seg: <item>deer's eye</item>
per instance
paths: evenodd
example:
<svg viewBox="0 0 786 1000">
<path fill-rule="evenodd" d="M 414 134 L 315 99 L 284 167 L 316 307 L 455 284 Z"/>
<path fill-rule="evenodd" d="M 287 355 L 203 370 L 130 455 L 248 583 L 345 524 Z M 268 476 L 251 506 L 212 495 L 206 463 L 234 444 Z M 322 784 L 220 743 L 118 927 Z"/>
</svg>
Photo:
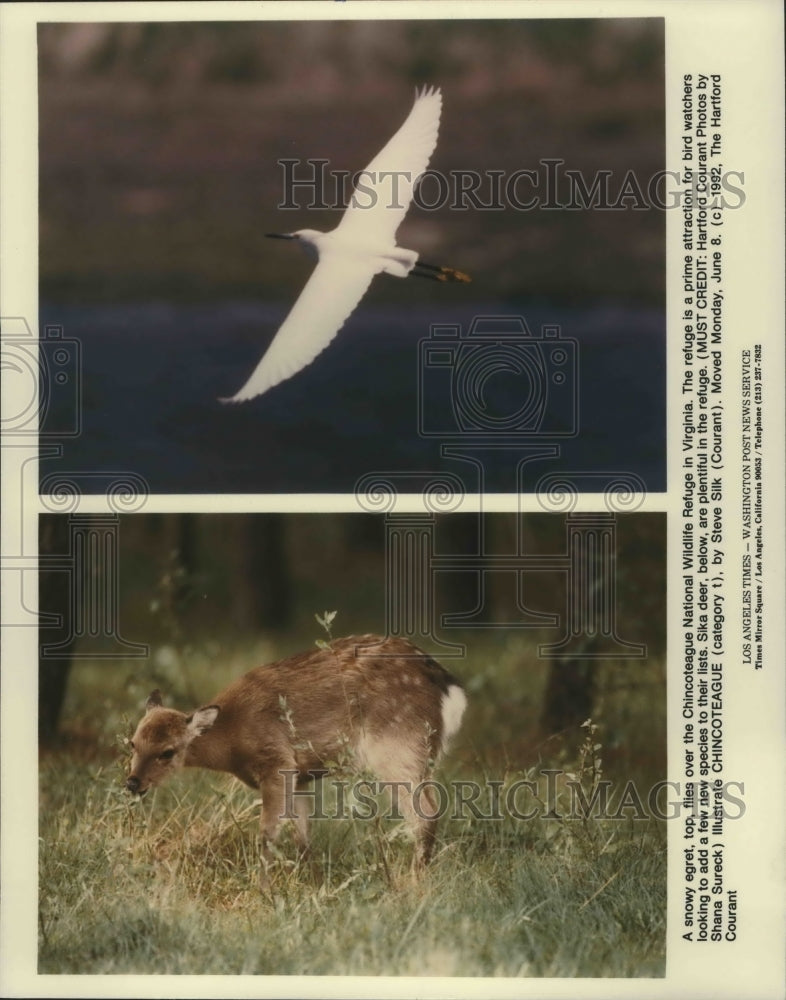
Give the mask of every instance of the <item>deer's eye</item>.
<svg viewBox="0 0 786 1000">
<path fill-rule="evenodd" d="M 175 749 L 169 749 L 159 754 L 159 759 L 167 761 L 171 760 L 175 754 Z"/>
</svg>

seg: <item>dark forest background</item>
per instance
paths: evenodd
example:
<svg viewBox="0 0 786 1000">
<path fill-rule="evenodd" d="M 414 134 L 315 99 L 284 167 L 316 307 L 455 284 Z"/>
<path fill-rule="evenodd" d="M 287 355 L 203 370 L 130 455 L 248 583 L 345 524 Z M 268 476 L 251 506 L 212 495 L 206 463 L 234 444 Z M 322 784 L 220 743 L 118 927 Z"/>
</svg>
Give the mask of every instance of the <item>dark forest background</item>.
<svg viewBox="0 0 786 1000">
<path fill-rule="evenodd" d="M 116 577 L 117 614 L 106 638 L 85 633 L 68 642 L 69 632 L 57 627 L 41 628 L 41 644 L 64 643 L 60 655 L 41 658 L 40 733 L 43 744 L 60 751 L 109 755 L 124 718 L 134 718 L 152 687 L 162 687 L 171 703 L 186 709 L 209 698 L 231 679 L 253 666 L 307 649 L 326 636 L 314 615 L 336 610 L 333 636 L 386 631 L 385 518 L 373 514 L 121 515 L 116 525 L 117 559 L 107 561 Z M 486 577 L 486 611 L 495 628 L 463 629 L 442 626 L 443 615 L 471 611 L 479 601 L 478 580 L 473 572 L 440 572 L 436 577 L 434 635 L 417 641 L 450 665 L 467 686 L 472 707 L 466 729 L 466 753 L 494 767 L 575 748 L 581 722 L 590 716 L 607 726 L 606 737 L 625 775 L 642 767 L 648 775 L 665 770 L 665 517 L 637 514 L 617 517 L 617 626 L 619 638 L 647 646 L 645 658 L 597 659 L 540 657 L 538 645 L 560 640 L 566 618 L 566 573 L 554 570 L 524 573 L 521 598 L 529 611 L 558 615 L 557 626 L 514 628 L 523 619 L 512 574 L 495 573 Z M 539 554 L 565 552 L 566 520 L 560 515 L 489 514 L 484 521 L 488 553 L 515 553 L 517 524 L 524 553 Z M 98 594 L 112 585 L 97 562 L 82 579 L 61 567 L 41 573 L 41 611 L 73 620 L 73 584 Z M 436 555 L 477 553 L 478 515 L 437 515 L 433 536 Z M 43 561 L 69 551 L 71 528 L 68 515 L 46 515 L 40 523 Z M 438 642 L 464 645 L 465 654 L 451 659 Z"/>
</svg>

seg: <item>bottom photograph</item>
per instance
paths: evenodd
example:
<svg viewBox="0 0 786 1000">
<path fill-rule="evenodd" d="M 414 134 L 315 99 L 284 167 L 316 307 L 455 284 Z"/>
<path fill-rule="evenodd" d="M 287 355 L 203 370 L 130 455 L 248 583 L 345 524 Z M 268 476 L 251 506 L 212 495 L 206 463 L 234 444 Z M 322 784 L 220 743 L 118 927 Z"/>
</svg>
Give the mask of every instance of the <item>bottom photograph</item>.
<svg viewBox="0 0 786 1000">
<path fill-rule="evenodd" d="M 666 957 L 667 821 L 679 813 L 679 796 L 666 779 L 666 517 L 649 513 L 51 514 L 39 518 L 39 974 L 147 974 L 518 977 L 664 977 Z"/>
</svg>

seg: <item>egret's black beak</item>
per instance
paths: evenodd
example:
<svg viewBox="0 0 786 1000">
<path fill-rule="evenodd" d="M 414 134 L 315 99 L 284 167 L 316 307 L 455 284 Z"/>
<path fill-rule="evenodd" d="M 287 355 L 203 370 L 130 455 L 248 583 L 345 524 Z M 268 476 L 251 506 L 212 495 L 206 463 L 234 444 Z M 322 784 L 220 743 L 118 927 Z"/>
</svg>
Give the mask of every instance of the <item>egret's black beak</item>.
<svg viewBox="0 0 786 1000">
<path fill-rule="evenodd" d="M 288 240 L 295 239 L 294 234 L 280 233 L 268 233 L 264 235 L 268 238 L 286 239 Z"/>
</svg>

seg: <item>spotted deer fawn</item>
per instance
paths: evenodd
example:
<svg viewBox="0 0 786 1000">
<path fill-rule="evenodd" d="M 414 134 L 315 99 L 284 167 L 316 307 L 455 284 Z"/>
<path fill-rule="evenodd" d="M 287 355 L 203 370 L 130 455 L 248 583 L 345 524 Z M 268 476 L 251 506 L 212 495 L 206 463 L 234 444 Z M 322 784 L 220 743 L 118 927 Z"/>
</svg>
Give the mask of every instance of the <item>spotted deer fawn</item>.
<svg viewBox="0 0 786 1000">
<path fill-rule="evenodd" d="M 436 760 L 459 728 L 467 700 L 461 685 L 446 669 L 406 639 L 364 635 L 338 639 L 324 647 L 253 669 L 229 685 L 208 704 L 188 714 L 164 706 L 158 689 L 148 697 L 145 714 L 131 739 L 133 754 L 126 788 L 140 796 L 183 766 L 225 771 L 261 792 L 262 885 L 266 884 L 272 846 L 283 818 L 295 817 L 295 841 L 302 852 L 308 849 L 307 796 L 291 794 L 293 787 L 301 788 L 330 770 L 330 764 L 348 753 L 358 770 L 369 771 L 383 782 L 400 782 L 400 807 L 416 839 L 415 864 L 427 864 L 433 849 L 438 809 L 431 785 L 420 783 L 430 778 Z M 417 787 L 419 799 L 416 809 L 411 794 Z"/>
</svg>

